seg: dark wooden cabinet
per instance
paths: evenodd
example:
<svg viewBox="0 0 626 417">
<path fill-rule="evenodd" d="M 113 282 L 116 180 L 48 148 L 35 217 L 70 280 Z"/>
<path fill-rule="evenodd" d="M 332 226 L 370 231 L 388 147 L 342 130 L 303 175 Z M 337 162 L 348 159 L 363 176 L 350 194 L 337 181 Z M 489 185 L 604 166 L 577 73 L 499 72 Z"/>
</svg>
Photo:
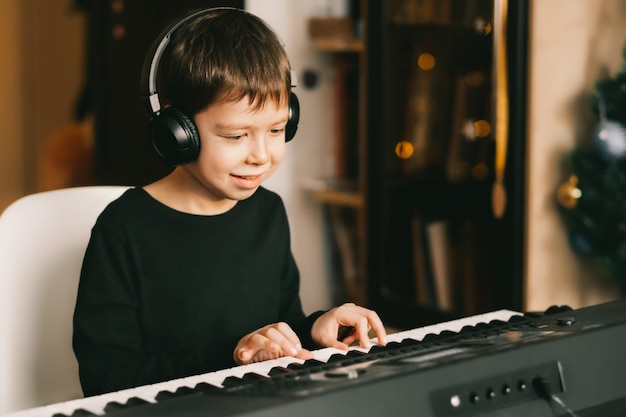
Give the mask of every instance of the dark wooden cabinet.
<svg viewBox="0 0 626 417">
<path fill-rule="evenodd" d="M 115 184 L 142 185 L 157 179 L 169 172 L 169 168 L 159 160 L 149 144 L 147 132 L 147 118 L 140 97 L 140 77 L 143 61 L 151 44 L 168 23 L 191 10 L 221 6 L 243 8 L 244 0 L 96 0 L 88 1 L 82 0 L 82 4 L 88 14 L 87 57 L 87 94 L 90 98 L 95 116 L 94 178 L 97 184 Z"/>
<path fill-rule="evenodd" d="M 373 0 L 368 2 L 367 42 L 367 113 L 365 174 L 367 301 L 390 325 L 410 328 L 447 319 L 503 308 L 521 310 L 524 266 L 524 228 L 527 14 L 528 1 L 484 0 L 452 1 Z M 506 202 L 502 215 L 493 207 L 494 185 L 499 178 L 506 193 Z"/>
<path fill-rule="evenodd" d="M 386 323 L 395 328 L 409 328 L 501 308 L 522 309 L 524 262 L 524 221 L 526 106 L 527 0 L 361 0 L 359 17 L 351 23 L 363 32 L 340 31 L 345 23 L 330 20 L 315 27 L 326 28 L 327 34 L 312 30 L 313 43 L 334 56 L 337 69 L 337 105 L 339 122 L 335 136 L 338 166 L 336 178 L 327 180 L 314 192 L 327 208 L 327 219 L 335 238 L 335 278 L 344 281 L 344 299 L 365 304 L 378 311 Z M 342 80 L 348 69 L 357 71 L 356 89 Z M 504 189 L 506 200 L 498 199 Z"/>
</svg>

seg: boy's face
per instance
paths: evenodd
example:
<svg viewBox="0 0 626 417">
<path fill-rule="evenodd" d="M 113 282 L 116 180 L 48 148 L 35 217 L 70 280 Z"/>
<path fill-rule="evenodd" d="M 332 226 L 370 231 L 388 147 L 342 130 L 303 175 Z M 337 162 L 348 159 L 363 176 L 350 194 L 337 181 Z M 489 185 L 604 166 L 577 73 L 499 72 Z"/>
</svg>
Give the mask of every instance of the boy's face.
<svg viewBox="0 0 626 417">
<path fill-rule="evenodd" d="M 285 154 L 285 128 L 288 118 L 288 106 L 278 107 L 273 103 L 268 103 L 259 109 L 254 109 L 247 97 L 238 102 L 216 102 L 193 117 L 200 135 L 201 145 L 198 160 L 188 165 L 190 172 L 216 202 L 224 200 L 242 200 L 250 197 L 263 182 L 273 174 L 280 164 Z"/>
</svg>

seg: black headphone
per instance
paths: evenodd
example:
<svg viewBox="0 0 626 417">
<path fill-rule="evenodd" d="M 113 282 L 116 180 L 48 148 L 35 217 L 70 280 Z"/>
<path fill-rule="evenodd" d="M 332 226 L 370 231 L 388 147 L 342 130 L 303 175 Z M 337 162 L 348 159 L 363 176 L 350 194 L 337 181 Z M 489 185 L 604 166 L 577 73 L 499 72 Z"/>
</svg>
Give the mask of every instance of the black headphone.
<svg viewBox="0 0 626 417">
<path fill-rule="evenodd" d="M 171 166 L 182 165 L 194 161 L 198 156 L 200 149 L 200 137 L 193 119 L 180 110 L 170 106 L 162 109 L 156 88 L 157 78 L 157 69 L 164 51 L 170 40 L 172 34 L 187 21 L 200 15 L 220 9 L 234 9 L 226 7 L 221 7 L 202 10 L 191 14 L 177 22 L 153 43 L 143 63 L 141 78 L 141 91 L 150 119 L 148 126 L 151 143 L 159 157 L 167 164 Z M 298 126 L 300 109 L 297 96 L 291 91 L 289 99 L 289 116 L 285 131 L 285 141 L 289 141 L 295 136 Z M 296 87 L 296 74 L 292 69 L 291 86 Z"/>
</svg>

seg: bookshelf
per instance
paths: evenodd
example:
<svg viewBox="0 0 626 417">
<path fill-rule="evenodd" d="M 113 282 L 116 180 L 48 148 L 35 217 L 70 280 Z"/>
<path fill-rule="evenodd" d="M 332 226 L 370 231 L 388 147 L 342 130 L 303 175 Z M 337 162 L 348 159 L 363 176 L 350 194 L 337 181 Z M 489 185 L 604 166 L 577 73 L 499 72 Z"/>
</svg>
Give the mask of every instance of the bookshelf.
<svg viewBox="0 0 626 417">
<path fill-rule="evenodd" d="M 366 65 L 369 79 L 380 81 L 367 83 L 368 115 L 366 143 L 366 245 L 368 304 L 394 327 L 407 328 L 503 308 L 518 310 L 522 308 L 524 216 L 527 1 L 485 0 L 454 1 L 450 0 L 370 0 L 367 27 L 368 44 Z M 501 180 L 507 194 L 506 208 L 501 216 L 493 207 L 494 184 Z M 505 148 L 497 133 L 508 129 Z M 506 165 L 501 166 L 502 152 L 506 157 Z M 503 94 L 509 105 L 503 108 Z"/>
<path fill-rule="evenodd" d="M 501 308 L 522 309 L 524 216 L 526 49 L 527 1 L 485 0 L 359 0 L 362 35 L 356 38 L 350 21 L 312 21 L 309 33 L 317 49 L 334 55 L 336 65 L 338 111 L 344 116 L 336 128 L 336 178 L 319 180 L 309 188 L 325 208 L 327 223 L 335 240 L 334 250 L 338 279 L 343 280 L 344 298 L 376 309 L 386 323 L 396 328 L 411 328 Z M 502 215 L 495 212 L 492 202 L 495 180 L 501 181 L 506 191 L 506 207 Z M 495 69 L 504 57 L 507 80 L 504 93 L 510 103 L 503 118 L 501 110 L 501 69 Z M 502 158 L 502 139 L 496 135 L 506 123 L 506 168 L 500 172 L 496 158 Z M 504 4 L 506 13 L 498 16 Z M 505 54 L 498 54 L 503 43 Z"/>
</svg>

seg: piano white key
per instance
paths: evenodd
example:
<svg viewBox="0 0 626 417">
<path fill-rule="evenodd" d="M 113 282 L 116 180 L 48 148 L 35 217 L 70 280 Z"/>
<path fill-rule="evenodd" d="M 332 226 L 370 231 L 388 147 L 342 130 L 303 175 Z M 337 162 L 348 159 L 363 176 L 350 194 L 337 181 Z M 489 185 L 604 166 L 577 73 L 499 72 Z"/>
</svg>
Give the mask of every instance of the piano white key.
<svg viewBox="0 0 626 417">
<path fill-rule="evenodd" d="M 395 333 L 388 337 L 388 341 L 396 341 L 398 342 L 406 338 L 409 338 L 420 341 L 429 333 L 438 334 L 446 330 L 456 332 L 460 331 L 465 326 L 474 326 L 480 323 L 487 323 L 493 320 L 498 320 L 507 321 L 514 315 L 520 315 L 520 313 L 509 310 L 498 310 L 498 311 L 481 314 L 446 322 Z"/>
</svg>

